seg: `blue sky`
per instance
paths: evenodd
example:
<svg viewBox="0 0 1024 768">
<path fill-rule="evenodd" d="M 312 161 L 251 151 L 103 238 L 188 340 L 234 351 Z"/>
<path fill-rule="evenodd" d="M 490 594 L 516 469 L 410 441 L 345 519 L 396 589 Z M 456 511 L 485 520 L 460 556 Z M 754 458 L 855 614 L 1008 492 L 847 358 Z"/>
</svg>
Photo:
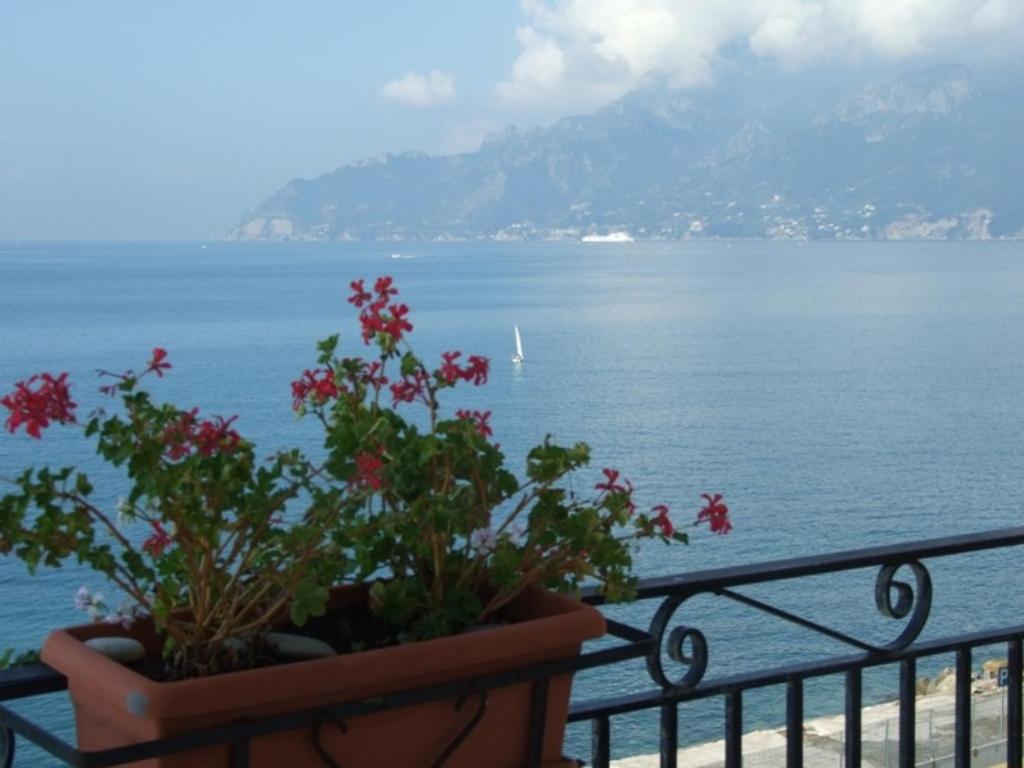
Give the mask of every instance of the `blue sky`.
<svg viewBox="0 0 1024 768">
<path fill-rule="evenodd" d="M 828 64 L 855 67 L 882 62 L 900 66 L 950 56 L 996 66 L 1018 63 L 1024 40 L 1024 0 L 491 0 L 372 2 L 309 0 L 294 3 L 176 0 L 0 0 L 0 239 L 207 239 L 224 234 L 247 210 L 295 176 L 311 177 L 362 157 L 412 149 L 445 153 L 473 149 L 485 134 L 508 124 L 540 125 L 566 113 L 593 109 L 656 77 L 683 89 L 711 87 L 725 51 L 737 49 L 791 71 Z"/>
</svg>

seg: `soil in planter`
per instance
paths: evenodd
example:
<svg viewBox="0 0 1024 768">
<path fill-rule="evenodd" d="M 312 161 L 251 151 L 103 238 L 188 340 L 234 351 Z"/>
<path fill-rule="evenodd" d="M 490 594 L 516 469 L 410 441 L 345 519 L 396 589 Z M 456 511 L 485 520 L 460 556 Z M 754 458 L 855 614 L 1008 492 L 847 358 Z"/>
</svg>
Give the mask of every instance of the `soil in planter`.
<svg viewBox="0 0 1024 768">
<path fill-rule="evenodd" d="M 317 639 L 326 643 L 342 654 L 393 646 L 401 642 L 400 636 L 391 625 L 374 617 L 367 605 L 352 605 L 337 613 L 309 619 L 302 627 L 295 627 L 290 625 L 282 630 L 291 634 L 301 635 Z"/>
</svg>

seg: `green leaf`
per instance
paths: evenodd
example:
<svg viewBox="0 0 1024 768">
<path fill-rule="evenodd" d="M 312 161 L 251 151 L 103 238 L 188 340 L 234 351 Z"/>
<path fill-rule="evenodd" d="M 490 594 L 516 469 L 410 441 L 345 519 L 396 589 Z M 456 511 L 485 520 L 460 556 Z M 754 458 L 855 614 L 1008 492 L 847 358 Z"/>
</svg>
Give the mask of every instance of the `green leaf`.
<svg viewBox="0 0 1024 768">
<path fill-rule="evenodd" d="M 423 366 L 421 362 L 412 352 L 406 352 L 401 359 L 400 371 L 403 377 L 412 375 Z"/>
<path fill-rule="evenodd" d="M 296 626 L 302 626 L 310 616 L 321 616 L 325 613 L 328 596 L 327 589 L 313 581 L 305 580 L 297 585 L 290 609 L 291 619 Z"/>
<path fill-rule="evenodd" d="M 87 496 L 92 492 L 93 488 L 86 475 L 82 473 L 78 473 L 76 479 L 76 490 L 79 495 L 83 496 Z"/>
<path fill-rule="evenodd" d="M 396 627 L 403 627 L 408 625 L 416 612 L 417 604 L 414 587 L 408 579 L 397 578 L 387 582 L 377 581 L 371 586 L 369 598 L 369 606 L 373 614 Z"/>
<path fill-rule="evenodd" d="M 320 354 L 317 361 L 322 365 L 326 365 L 332 360 L 339 342 L 339 334 L 334 334 L 318 342 L 316 346 Z"/>
<path fill-rule="evenodd" d="M 0 670 L 2 670 L 23 665 L 35 664 L 40 662 L 40 653 L 36 650 L 30 650 L 17 653 L 15 648 L 7 648 L 0 652 Z"/>
</svg>

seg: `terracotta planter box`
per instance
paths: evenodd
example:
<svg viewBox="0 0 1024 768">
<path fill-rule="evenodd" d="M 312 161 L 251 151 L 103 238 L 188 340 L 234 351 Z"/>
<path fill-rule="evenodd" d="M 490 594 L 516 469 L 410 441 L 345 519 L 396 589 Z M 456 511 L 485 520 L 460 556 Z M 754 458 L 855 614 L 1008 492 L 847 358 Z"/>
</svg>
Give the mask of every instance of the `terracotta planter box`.
<svg viewBox="0 0 1024 768">
<path fill-rule="evenodd" d="M 65 675 L 75 711 L 79 749 L 96 750 L 150 740 L 263 715 L 270 715 L 356 700 L 476 675 L 498 673 L 539 662 L 576 656 L 583 641 L 603 635 L 606 625 L 599 611 L 565 597 L 537 590 L 525 593 L 510 608 L 507 625 L 456 636 L 347 655 L 171 683 L 153 681 L 87 648 L 82 640 L 114 633 L 110 626 L 86 625 L 53 632 L 44 644 L 42 660 Z M 347 768 L 421 768 L 430 764 L 477 711 L 473 698 L 457 713 L 451 699 L 384 712 L 350 720 L 345 733 L 329 724 L 321 729 L 321 743 L 334 760 Z M 530 683 L 491 690 L 485 717 L 445 765 L 449 768 L 520 768 L 525 764 L 531 687 Z M 325 764 L 315 750 L 310 728 L 262 737 L 251 742 L 250 765 L 256 768 L 319 768 Z M 551 679 L 542 760 L 543 765 L 563 766 L 561 753 L 572 678 L 568 673 Z M 165 768 L 228 767 L 229 747 L 225 745 L 132 764 Z M 148 622 L 138 622 L 128 634 L 141 640 L 153 654 L 160 644 Z M 363 597 L 361 591 L 343 587 L 332 595 L 335 607 Z"/>
</svg>

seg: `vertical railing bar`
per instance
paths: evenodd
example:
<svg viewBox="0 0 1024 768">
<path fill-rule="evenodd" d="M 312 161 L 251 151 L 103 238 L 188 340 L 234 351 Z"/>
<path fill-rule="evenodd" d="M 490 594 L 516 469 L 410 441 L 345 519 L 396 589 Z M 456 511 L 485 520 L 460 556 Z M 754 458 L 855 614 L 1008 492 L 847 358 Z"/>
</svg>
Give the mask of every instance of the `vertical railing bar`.
<svg viewBox="0 0 1024 768">
<path fill-rule="evenodd" d="M 786 737 L 786 762 L 787 768 L 803 768 L 803 682 L 800 678 L 787 682 L 787 699 L 786 720 L 787 724 Z"/>
<path fill-rule="evenodd" d="M 545 738 L 545 729 L 547 718 L 550 678 L 544 677 L 534 682 L 531 694 L 531 706 L 528 741 L 529 746 L 528 761 L 528 768 L 539 768 L 543 752 L 543 746 Z"/>
<path fill-rule="evenodd" d="M 854 669 L 846 672 L 845 699 L 845 759 L 844 768 L 861 768 L 861 758 L 862 698 L 862 678 L 860 669 Z"/>
<path fill-rule="evenodd" d="M 727 693 L 725 697 L 725 768 L 741 768 L 742 762 L 742 690 L 734 690 Z"/>
<path fill-rule="evenodd" d="M 609 768 L 610 762 L 610 717 L 597 717 L 592 722 L 592 748 L 591 761 L 594 768 Z"/>
<path fill-rule="evenodd" d="M 914 768 L 915 763 L 916 743 L 916 659 L 912 658 L 900 661 L 899 700 L 899 768 Z"/>
<path fill-rule="evenodd" d="M 955 714 L 954 727 L 955 738 L 954 745 L 954 762 L 955 768 L 970 768 L 971 762 L 971 656 L 971 649 L 966 647 L 956 650 L 955 705 L 954 710 Z"/>
<path fill-rule="evenodd" d="M 1022 768 L 1022 703 L 1022 654 L 1022 647 L 1024 643 L 1023 639 L 1018 638 L 1008 642 L 1007 729 L 1007 768 Z"/>
<path fill-rule="evenodd" d="M 677 768 L 678 752 L 678 706 L 676 702 L 661 705 L 660 710 L 660 768 Z"/>
<path fill-rule="evenodd" d="M 0 768 L 11 768 L 15 755 L 15 733 L 0 724 Z"/>
<path fill-rule="evenodd" d="M 231 768 L 249 768 L 250 762 L 250 739 L 244 739 L 237 742 L 233 742 L 230 747 L 230 762 Z"/>
<path fill-rule="evenodd" d="M 230 744 L 229 758 L 231 768 L 249 768 L 252 744 L 250 738 L 243 738 Z M 241 718 L 233 722 L 236 724 L 241 724 L 247 722 L 249 718 Z"/>
</svg>

